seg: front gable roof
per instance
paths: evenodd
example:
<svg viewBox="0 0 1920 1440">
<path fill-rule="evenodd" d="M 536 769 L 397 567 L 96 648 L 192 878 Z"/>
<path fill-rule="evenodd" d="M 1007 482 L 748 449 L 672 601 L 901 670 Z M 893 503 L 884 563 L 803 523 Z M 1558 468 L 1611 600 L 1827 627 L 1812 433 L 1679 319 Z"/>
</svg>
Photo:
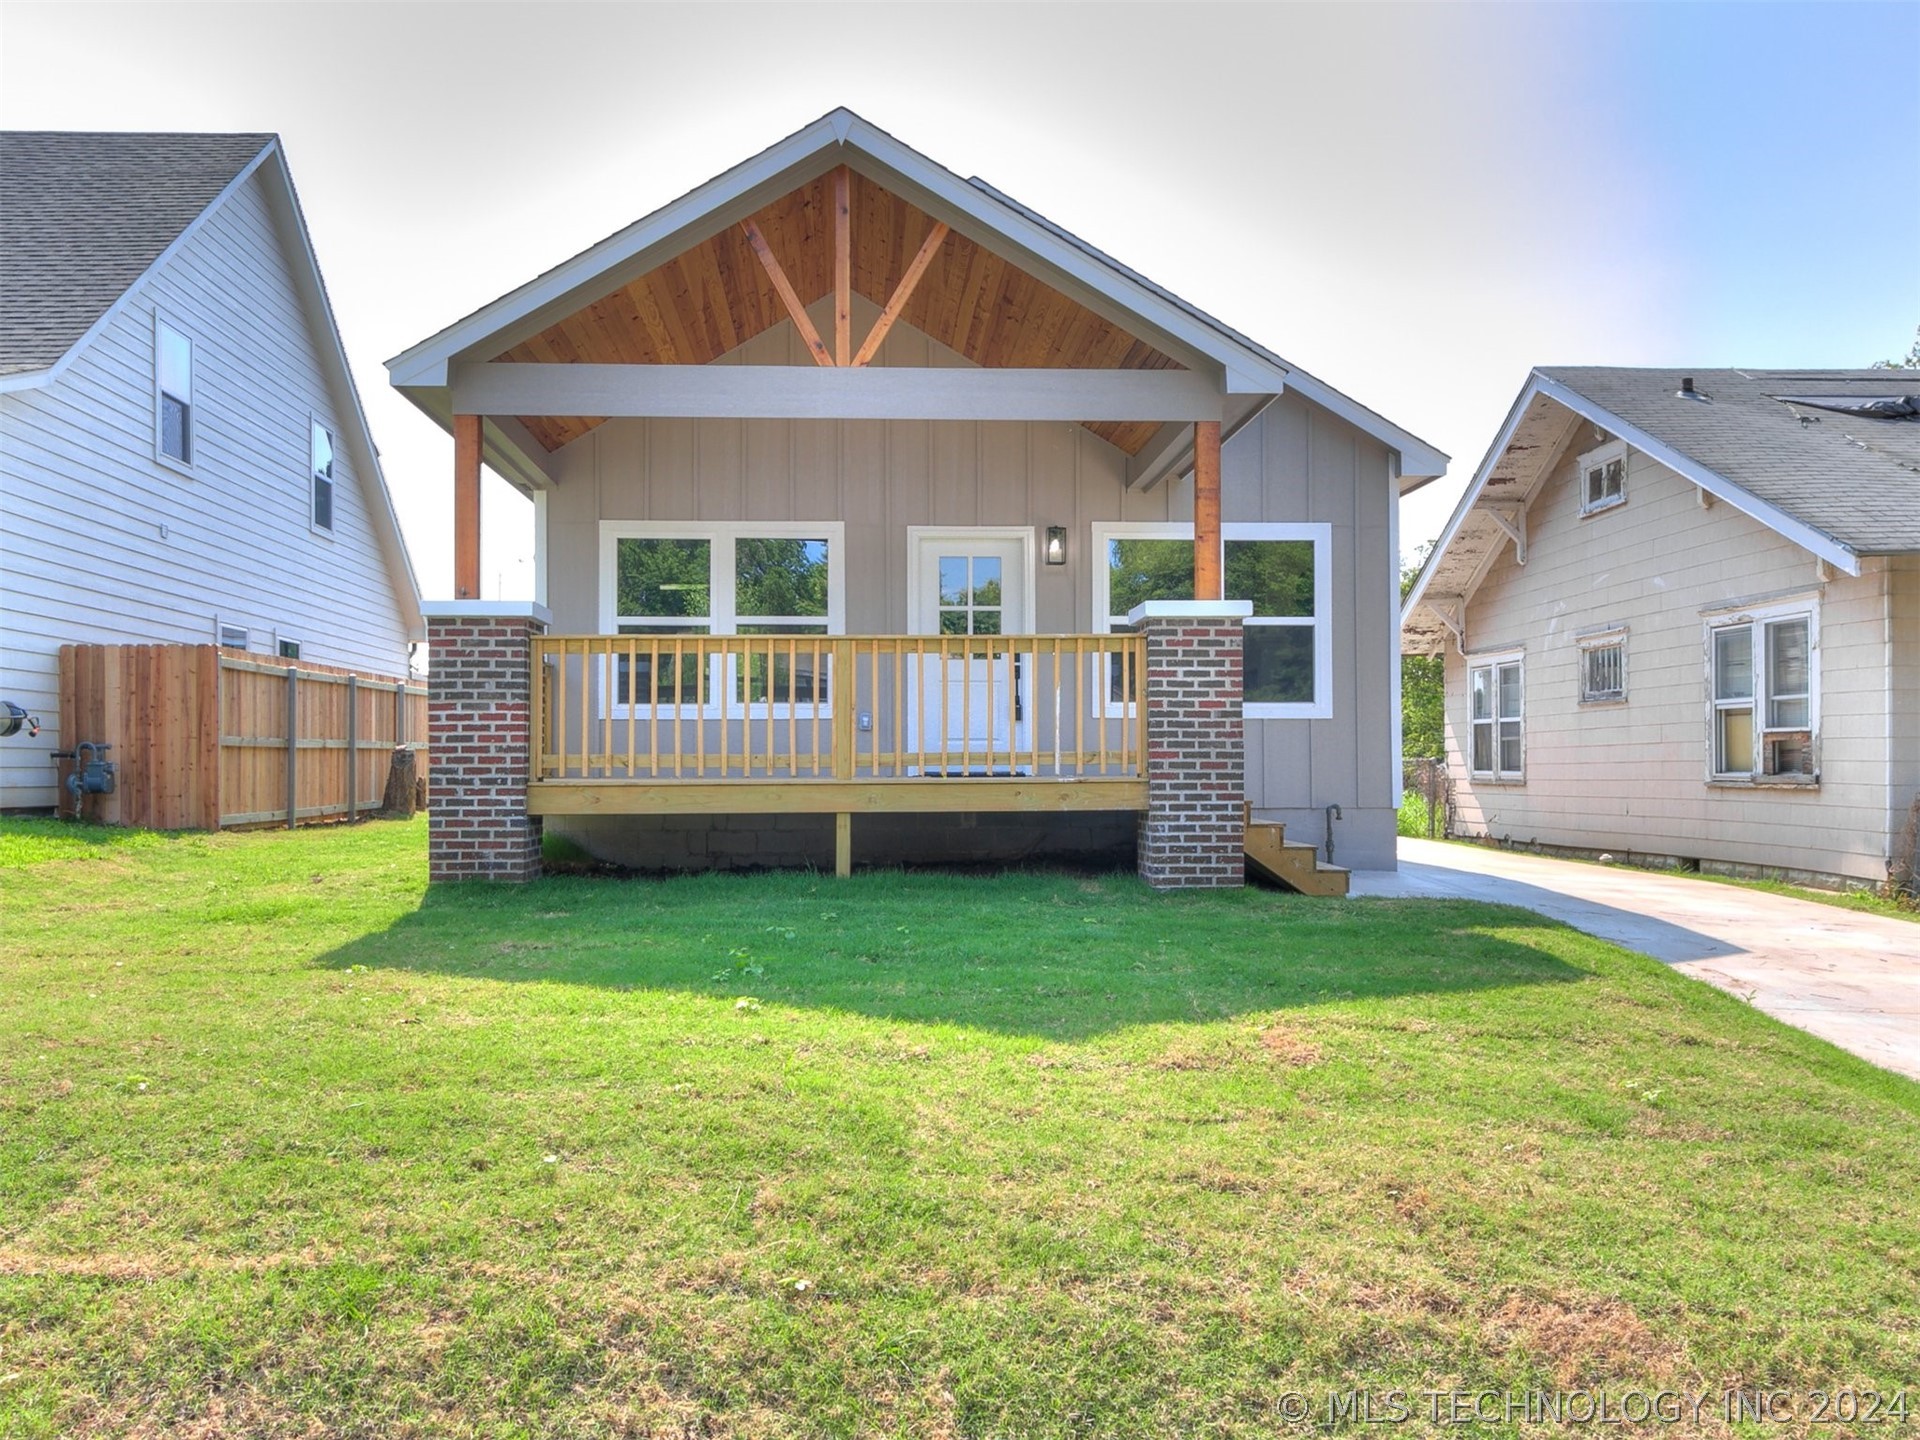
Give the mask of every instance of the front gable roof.
<svg viewBox="0 0 1920 1440">
<path fill-rule="evenodd" d="M 364 486 L 367 509 L 410 637 L 425 638 L 417 582 L 278 136 L 268 134 L 0 132 L 0 392 L 50 385 L 241 186 L 260 176 L 293 283 L 300 296 L 319 363 L 341 410 L 341 434 Z"/>
<path fill-rule="evenodd" d="M 871 218 L 894 242 L 858 288 L 877 301 L 933 220 L 953 227 L 938 263 L 955 282 L 915 296 L 919 327 L 979 364 L 1073 364 L 1076 345 L 1081 363 L 1101 368 L 1202 367 L 1220 376 L 1227 395 L 1277 394 L 1290 386 L 1398 452 L 1404 477 L 1442 474 L 1446 456 L 986 185 L 958 177 L 847 110 L 841 108 L 387 362 L 393 383 L 439 420 L 449 417 L 445 394 L 453 362 L 528 357 L 524 347 L 566 339 L 568 327 L 592 323 L 592 306 L 619 299 L 619 292 L 774 206 L 768 242 L 804 271 L 787 230 L 805 232 L 818 208 L 809 190 L 832 168 L 844 164 L 858 176 L 866 200 L 887 211 Z M 986 308 L 1058 303 L 1050 320 L 1033 327 L 1046 340 L 1030 356 L 995 352 L 962 299 L 944 316 L 937 309 L 964 282 L 977 286 Z M 738 241 L 727 235 L 716 250 L 714 269 L 739 274 L 744 310 L 757 314 L 758 267 L 739 265 Z M 978 273 L 986 256 L 1005 264 L 999 279 Z M 1127 436 L 1122 448 L 1137 449 L 1144 437 Z"/>
<path fill-rule="evenodd" d="M 1920 373 L 1898 370 L 1784 371 L 1555 366 L 1534 370 L 1425 564 L 1403 608 L 1403 641 L 1410 650 L 1433 649 L 1449 623 L 1435 607 L 1464 605 L 1509 537 L 1512 510 L 1528 503 L 1583 420 L 1619 439 L 1846 573 L 1858 575 L 1862 556 L 1920 552 Z"/>
</svg>

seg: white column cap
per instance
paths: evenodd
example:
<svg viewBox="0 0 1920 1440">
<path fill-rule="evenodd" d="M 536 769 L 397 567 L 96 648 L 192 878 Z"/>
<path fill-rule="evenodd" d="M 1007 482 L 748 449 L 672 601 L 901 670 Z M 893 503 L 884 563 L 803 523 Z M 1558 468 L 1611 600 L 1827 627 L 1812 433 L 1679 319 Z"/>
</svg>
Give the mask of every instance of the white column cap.
<svg viewBox="0 0 1920 1440">
<path fill-rule="evenodd" d="M 422 614 L 429 619 L 528 619 L 549 627 L 552 622 L 551 610 L 546 606 L 531 600 L 497 600 L 461 599 L 422 602 Z"/>
<path fill-rule="evenodd" d="M 1165 619 L 1233 621 L 1244 620 L 1252 615 L 1253 602 L 1245 600 L 1162 600 L 1145 602 L 1133 608 L 1127 615 L 1129 625 L 1137 625 L 1146 619 Z"/>
</svg>

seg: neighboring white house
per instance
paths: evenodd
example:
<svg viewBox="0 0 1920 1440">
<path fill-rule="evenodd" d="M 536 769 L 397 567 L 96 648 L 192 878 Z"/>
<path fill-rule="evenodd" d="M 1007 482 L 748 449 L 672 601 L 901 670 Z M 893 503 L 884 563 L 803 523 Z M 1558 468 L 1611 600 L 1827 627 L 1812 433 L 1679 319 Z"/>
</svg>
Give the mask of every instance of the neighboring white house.
<svg viewBox="0 0 1920 1440">
<path fill-rule="evenodd" d="M 216 643 L 390 674 L 406 674 L 411 642 L 425 637 L 416 585 L 277 137 L 270 135 L 11 133 L 0 136 L 0 695 L 41 717 L 43 734 L 0 739 L 0 810 L 54 804 L 52 750 L 86 737 L 62 735 L 57 712 L 57 652 L 63 643 Z"/>
<path fill-rule="evenodd" d="M 1406 651 L 1446 654 L 1446 731 L 1461 832 L 1578 851 L 1852 883 L 1911 877 L 1913 812 L 1920 783 L 1920 374 L 1910 371 L 1698 371 L 1553 367 L 1534 372 L 1411 592 L 1402 617 Z"/>
</svg>

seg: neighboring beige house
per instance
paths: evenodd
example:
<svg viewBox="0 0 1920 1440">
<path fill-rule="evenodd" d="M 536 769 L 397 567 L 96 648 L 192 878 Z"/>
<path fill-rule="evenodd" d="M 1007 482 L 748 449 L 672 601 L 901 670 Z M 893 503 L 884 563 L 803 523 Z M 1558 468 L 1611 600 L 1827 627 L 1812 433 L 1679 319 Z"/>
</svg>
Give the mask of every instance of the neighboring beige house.
<svg viewBox="0 0 1920 1440">
<path fill-rule="evenodd" d="M 841 109 L 389 361 L 392 383 L 456 437 L 456 601 L 431 603 L 436 734 L 474 736 L 473 804 L 439 804 L 461 782 L 436 751 L 435 876 L 531 874 L 543 821 L 596 853 L 651 868 L 1030 856 L 1068 849 L 1133 849 L 1140 815 L 1160 815 L 1168 875 L 1204 851 L 1210 878 L 1239 884 L 1245 804 L 1321 855 L 1331 822 L 1338 864 L 1391 867 L 1398 791 L 1396 517 L 1398 496 L 1444 471 L 1444 454 L 977 180 L 965 180 Z M 533 500 L 537 605 L 510 615 L 477 601 L 476 483 L 481 457 Z M 1231 627 L 1231 656 L 1206 635 L 1170 642 L 1166 655 L 1211 656 L 1176 687 L 1138 626 L 1142 606 L 1168 626 L 1206 614 Z M 1157 766 L 1182 755 L 1208 777 L 1206 838 L 1184 831 Z M 488 703 L 534 731 L 513 739 L 486 718 Z M 1198 728 L 1154 738 L 1186 706 Z M 495 682 L 530 673 L 530 694 Z"/>
<path fill-rule="evenodd" d="M 1557 367 L 1535 370 L 1403 606 L 1403 647 L 1410 653 L 1445 653 L 1447 752 L 1456 791 L 1456 833 L 1705 869 L 1772 872 L 1827 883 L 1883 883 L 1893 867 L 1911 881 L 1914 810 L 1920 779 L 1920 373 L 1908 371 L 1705 371 Z"/>
</svg>

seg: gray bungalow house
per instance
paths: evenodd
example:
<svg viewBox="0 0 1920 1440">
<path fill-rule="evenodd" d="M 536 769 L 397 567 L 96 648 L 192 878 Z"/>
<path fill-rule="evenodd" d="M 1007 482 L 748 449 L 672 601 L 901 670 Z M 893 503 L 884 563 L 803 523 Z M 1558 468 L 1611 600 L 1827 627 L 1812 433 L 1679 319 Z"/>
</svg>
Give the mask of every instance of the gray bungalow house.
<svg viewBox="0 0 1920 1440">
<path fill-rule="evenodd" d="M 1459 827 L 1465 833 L 1707 869 L 1774 873 L 1831 884 L 1911 883 L 1920 767 L 1920 374 L 1912 371 L 1698 371 L 1556 367 L 1535 370 L 1409 595 L 1402 626 L 1407 651 L 1446 655 L 1446 735 Z"/>
<path fill-rule="evenodd" d="M 978 180 L 965 180 L 841 109 L 388 361 L 392 383 L 456 439 L 456 598 L 429 604 L 435 757 L 434 875 L 518 878 L 536 871 L 543 825 L 598 854 L 646 868 L 1012 858 L 1091 848 L 1133 849 L 1154 884 L 1241 884 L 1245 853 L 1302 888 L 1340 888 L 1345 865 L 1392 866 L 1397 789 L 1396 497 L 1442 473 L 1446 456 Z M 478 476 L 485 462 L 533 500 L 537 603 L 478 599 Z"/>
</svg>

